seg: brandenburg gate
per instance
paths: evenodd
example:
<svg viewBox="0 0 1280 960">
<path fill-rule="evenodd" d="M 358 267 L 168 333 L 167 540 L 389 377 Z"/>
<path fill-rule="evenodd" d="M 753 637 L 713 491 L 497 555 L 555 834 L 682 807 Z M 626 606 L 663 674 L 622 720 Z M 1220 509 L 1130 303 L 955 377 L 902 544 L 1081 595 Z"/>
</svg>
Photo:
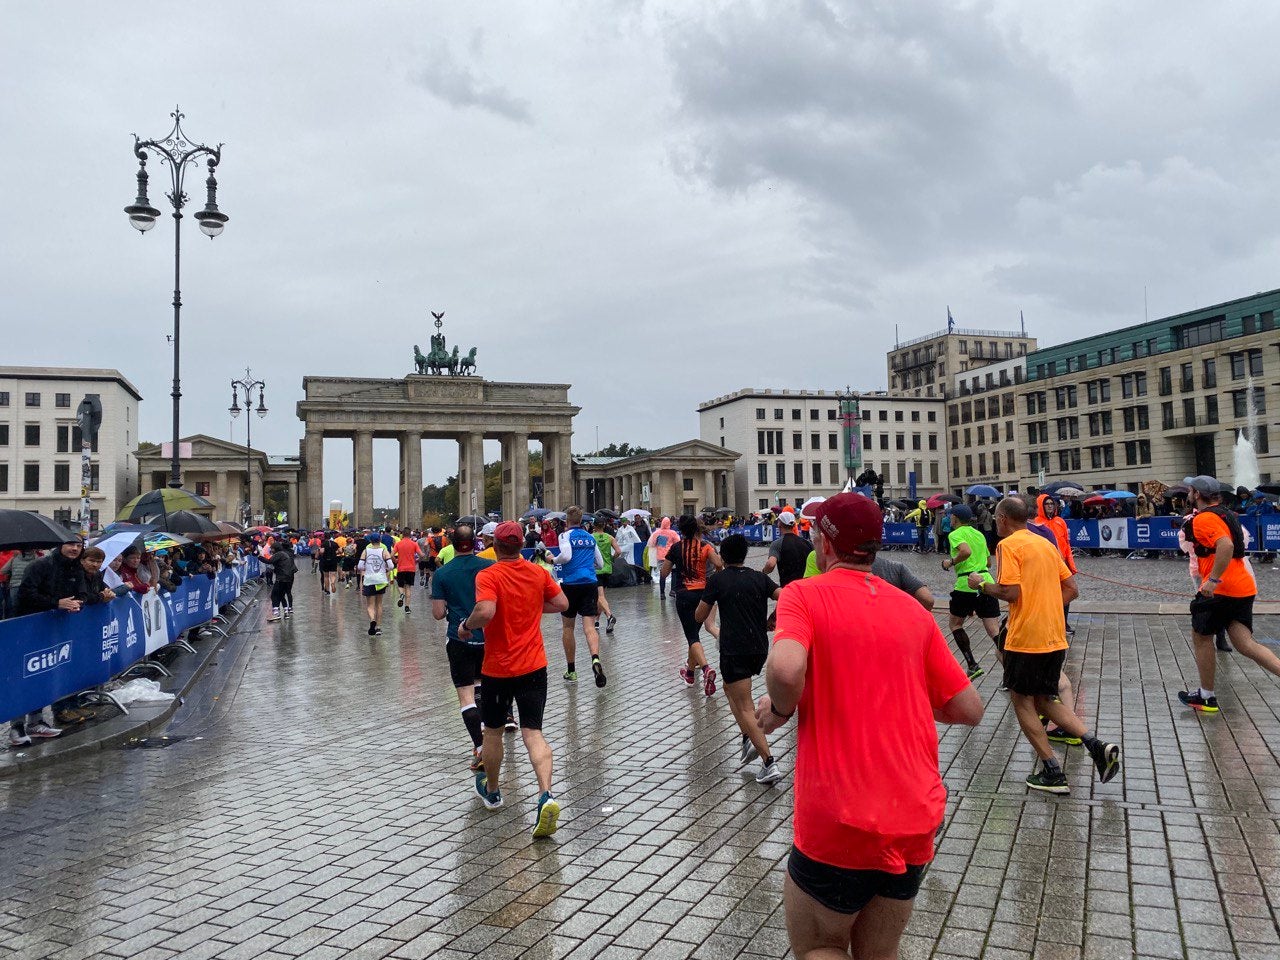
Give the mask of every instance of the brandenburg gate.
<svg viewBox="0 0 1280 960">
<path fill-rule="evenodd" d="M 355 526 L 370 526 L 373 522 L 373 439 L 390 438 L 399 441 L 400 521 L 414 527 L 421 513 L 422 439 L 450 439 L 458 442 L 459 513 L 485 512 L 483 440 L 498 439 L 502 445 L 502 515 L 507 518 L 519 517 L 529 505 L 528 449 L 531 439 L 542 442 L 544 503 L 562 508 L 573 500 L 571 447 L 573 418 L 580 410 L 568 401 L 569 385 L 491 382 L 473 375 L 432 375 L 422 372 L 399 379 L 370 379 L 343 377 L 303 377 L 304 399 L 297 404 L 297 414 L 304 423 L 302 485 L 303 525 L 322 524 L 327 514 L 323 482 L 323 441 L 328 437 L 353 441 L 354 499 L 352 517 Z"/>
</svg>

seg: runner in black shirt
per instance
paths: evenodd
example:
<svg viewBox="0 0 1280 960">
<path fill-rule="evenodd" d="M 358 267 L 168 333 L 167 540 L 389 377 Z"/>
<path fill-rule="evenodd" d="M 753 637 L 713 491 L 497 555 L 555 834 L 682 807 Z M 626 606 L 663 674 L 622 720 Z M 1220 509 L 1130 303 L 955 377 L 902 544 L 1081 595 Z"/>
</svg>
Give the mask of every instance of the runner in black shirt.
<svg viewBox="0 0 1280 960">
<path fill-rule="evenodd" d="M 709 578 L 695 613 L 695 619 L 700 623 L 710 615 L 714 604 L 718 605 L 720 622 L 720 671 L 726 696 L 742 734 L 741 763 L 746 763 L 758 755 L 762 761 L 756 782 L 771 783 L 781 778 L 782 773 L 770 752 L 767 740 L 755 719 L 751 679 L 762 671 L 768 654 L 769 642 L 766 626 L 769 599 L 776 600 L 782 591 L 773 580 L 759 572 L 744 566 L 748 548 L 747 540 L 742 535 L 731 535 L 722 542 L 720 550 L 725 569 Z"/>
<path fill-rule="evenodd" d="M 780 536 L 770 545 L 768 557 L 762 571 L 766 576 L 777 569 L 780 585 L 784 587 L 789 583 L 803 578 L 807 559 L 813 548 L 811 542 L 802 538 L 795 533 L 795 514 L 785 510 L 779 517 Z"/>
</svg>

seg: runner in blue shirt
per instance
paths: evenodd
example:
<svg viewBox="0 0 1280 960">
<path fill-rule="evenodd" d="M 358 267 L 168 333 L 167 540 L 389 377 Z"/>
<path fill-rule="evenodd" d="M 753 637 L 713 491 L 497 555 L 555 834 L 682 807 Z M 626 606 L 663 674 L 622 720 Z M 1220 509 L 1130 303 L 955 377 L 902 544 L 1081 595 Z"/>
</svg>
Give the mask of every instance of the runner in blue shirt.
<svg viewBox="0 0 1280 960">
<path fill-rule="evenodd" d="M 567 663 L 564 679 L 570 683 L 577 683 L 575 659 L 576 646 L 575 625 L 577 619 L 581 617 L 584 632 L 592 658 L 591 664 L 596 686 L 603 688 L 607 681 L 599 656 L 599 635 L 594 625 L 597 615 L 597 581 L 596 570 L 603 568 L 604 562 L 594 537 L 582 528 L 583 511 L 579 505 L 569 506 L 566 512 L 567 529 L 559 537 L 559 552 L 552 560 L 561 567 L 561 586 L 570 604 L 562 614 L 562 637 Z"/>
</svg>

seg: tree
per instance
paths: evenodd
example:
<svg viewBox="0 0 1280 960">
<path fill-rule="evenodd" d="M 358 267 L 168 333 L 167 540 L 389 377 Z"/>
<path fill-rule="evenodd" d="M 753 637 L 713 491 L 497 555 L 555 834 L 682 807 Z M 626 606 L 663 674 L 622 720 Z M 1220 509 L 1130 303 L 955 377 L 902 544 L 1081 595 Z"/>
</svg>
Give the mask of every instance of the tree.
<svg viewBox="0 0 1280 960">
<path fill-rule="evenodd" d="M 620 444 L 612 443 L 600 450 L 587 454 L 589 456 L 616 457 L 626 457 L 643 455 L 652 452 L 649 448 L 638 446 L 633 446 L 626 442 Z"/>
</svg>

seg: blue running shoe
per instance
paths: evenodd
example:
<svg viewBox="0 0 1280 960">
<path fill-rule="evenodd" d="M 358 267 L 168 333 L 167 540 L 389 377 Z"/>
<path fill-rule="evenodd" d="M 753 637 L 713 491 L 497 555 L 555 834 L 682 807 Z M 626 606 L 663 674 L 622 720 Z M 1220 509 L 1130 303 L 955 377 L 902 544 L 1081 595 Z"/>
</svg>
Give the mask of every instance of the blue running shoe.
<svg viewBox="0 0 1280 960">
<path fill-rule="evenodd" d="M 487 788 L 487 775 L 482 771 L 476 774 L 475 781 L 475 789 L 487 808 L 492 809 L 496 809 L 503 806 L 503 801 L 500 791 L 489 792 Z"/>
</svg>

